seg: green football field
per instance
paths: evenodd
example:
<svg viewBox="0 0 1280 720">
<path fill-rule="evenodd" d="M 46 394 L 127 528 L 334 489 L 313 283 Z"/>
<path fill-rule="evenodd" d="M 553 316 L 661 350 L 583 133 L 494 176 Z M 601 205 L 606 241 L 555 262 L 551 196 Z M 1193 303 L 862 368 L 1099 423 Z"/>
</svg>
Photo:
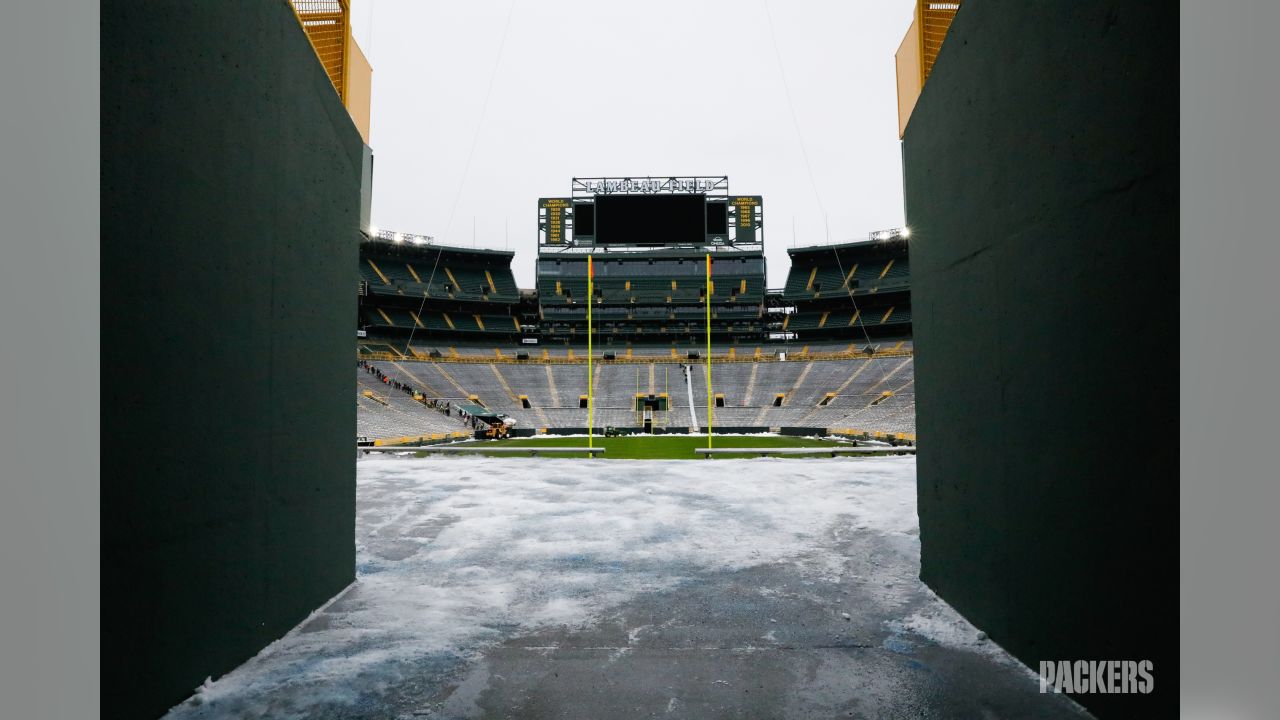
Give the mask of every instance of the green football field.
<svg viewBox="0 0 1280 720">
<path fill-rule="evenodd" d="M 693 459 L 701 457 L 694 453 L 694 449 L 707 447 L 706 436 L 672 435 L 649 436 L 635 435 L 612 437 L 596 436 L 592 445 L 605 448 L 604 459 Z M 762 448 L 837 447 L 850 445 L 843 442 L 796 437 L 755 435 L 757 436 L 715 436 L 712 440 L 712 448 Z M 467 445 L 491 445 L 495 447 L 587 447 L 587 437 L 539 437 L 491 441 L 473 441 Z M 757 457 L 758 454 L 728 454 L 715 456 L 719 458 Z M 558 454 L 553 457 L 586 457 L 573 454 Z"/>
</svg>

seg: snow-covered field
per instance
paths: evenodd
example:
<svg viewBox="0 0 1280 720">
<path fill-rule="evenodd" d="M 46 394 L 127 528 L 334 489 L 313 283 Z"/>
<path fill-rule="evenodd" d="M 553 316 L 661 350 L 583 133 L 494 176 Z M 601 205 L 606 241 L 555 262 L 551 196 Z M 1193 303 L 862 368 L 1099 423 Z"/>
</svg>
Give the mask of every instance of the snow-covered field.
<svg viewBox="0 0 1280 720">
<path fill-rule="evenodd" d="M 444 676 L 495 643 L 541 628 L 585 626 L 641 593 L 678 588 L 682 582 L 706 573 L 783 564 L 815 583 L 873 582 L 885 607 L 904 610 L 885 629 L 896 637 L 906 632 L 942 644 L 1000 653 L 919 582 L 914 457 L 882 458 L 600 462 L 566 459 L 447 457 L 369 457 L 358 462 L 357 582 L 275 644 L 172 710 L 167 717 L 308 717 L 318 708 L 346 707 L 376 715 L 379 695 L 416 678 Z M 851 565 L 837 541 L 856 534 L 872 534 L 899 559 Z"/>
</svg>

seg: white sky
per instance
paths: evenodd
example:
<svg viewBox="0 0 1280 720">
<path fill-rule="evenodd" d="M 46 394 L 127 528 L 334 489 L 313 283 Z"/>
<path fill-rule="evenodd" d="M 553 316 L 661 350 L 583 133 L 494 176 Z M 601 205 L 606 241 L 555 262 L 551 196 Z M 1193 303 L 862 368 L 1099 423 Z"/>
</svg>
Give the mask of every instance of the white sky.
<svg viewBox="0 0 1280 720">
<path fill-rule="evenodd" d="M 894 54 L 912 18 L 913 0 L 781 1 L 747 0 L 595 2 L 570 0 L 516 1 L 500 59 L 499 48 L 511 1 L 352 0 L 353 33 L 373 65 L 371 145 L 375 154 L 372 218 L 378 228 L 433 236 L 442 244 L 516 250 L 513 268 L 520 287 L 534 287 L 537 197 L 568 196 L 573 176 L 727 175 L 733 193 L 762 195 L 769 287 L 781 287 L 789 264 L 785 250 L 794 243 L 801 246 L 865 239 L 868 232 L 903 225 L 901 159 L 897 132 Z M 809 176 L 771 38 L 769 14 L 813 180 Z"/>
</svg>

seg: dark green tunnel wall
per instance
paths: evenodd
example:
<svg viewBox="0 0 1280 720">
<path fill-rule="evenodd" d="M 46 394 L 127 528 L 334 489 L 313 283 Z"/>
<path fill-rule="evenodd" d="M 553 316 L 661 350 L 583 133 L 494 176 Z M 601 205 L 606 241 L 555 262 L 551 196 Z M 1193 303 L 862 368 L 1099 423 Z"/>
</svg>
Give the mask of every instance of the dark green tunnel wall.
<svg viewBox="0 0 1280 720">
<path fill-rule="evenodd" d="M 1178 483 L 1177 326 L 1178 251 L 1177 10 L 1167 4 L 1097 2 L 999 3 L 977 0 L 963 4 L 907 128 L 904 140 L 906 211 L 910 226 L 916 359 L 919 503 L 923 579 L 951 604 L 1035 671 L 1042 660 L 1153 660 L 1154 695 L 1089 695 L 1076 698 L 1102 717 L 1156 717 L 1155 709 L 1171 711 L 1177 696 Z"/>
<path fill-rule="evenodd" d="M 158 717 L 209 676 L 217 678 L 280 636 L 354 580 L 354 416 L 350 394 L 363 143 L 284 0 L 189 3 L 143 1 L 103 4 L 101 15 L 102 387 L 103 715 L 131 719 Z"/>
</svg>

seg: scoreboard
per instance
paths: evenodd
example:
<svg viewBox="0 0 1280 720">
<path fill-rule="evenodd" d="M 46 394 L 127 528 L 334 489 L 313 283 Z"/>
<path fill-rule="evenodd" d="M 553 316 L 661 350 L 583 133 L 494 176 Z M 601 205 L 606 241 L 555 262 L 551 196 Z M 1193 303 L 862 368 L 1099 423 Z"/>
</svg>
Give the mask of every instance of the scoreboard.
<svg viewBox="0 0 1280 720">
<path fill-rule="evenodd" d="M 669 178 L 575 178 L 572 197 L 539 198 L 539 247 L 547 250 L 576 248 L 585 251 L 596 249 L 622 250 L 627 249 L 730 247 L 741 249 L 762 249 L 762 197 L 730 194 L 726 177 Z"/>
<path fill-rule="evenodd" d="M 702 194 L 671 194 L 667 195 L 605 195 L 596 197 L 593 203 L 579 202 L 574 209 L 576 218 L 580 214 L 593 214 L 593 235 L 585 234 L 580 227 L 575 235 L 580 239 L 590 238 L 596 245 L 701 245 L 708 233 L 708 214 L 714 211 Z M 723 212 L 723 204 L 716 205 Z"/>
<path fill-rule="evenodd" d="M 540 218 L 540 229 L 545 233 L 545 242 L 552 244 L 563 244 L 566 240 L 566 226 L 567 218 L 571 204 L 569 200 L 564 198 L 543 198 L 539 200 Z"/>
<path fill-rule="evenodd" d="M 762 201 L 761 196 L 736 196 L 731 198 L 729 204 L 737 221 L 735 244 L 751 244 L 757 242 L 757 231 L 761 227 Z"/>
</svg>

